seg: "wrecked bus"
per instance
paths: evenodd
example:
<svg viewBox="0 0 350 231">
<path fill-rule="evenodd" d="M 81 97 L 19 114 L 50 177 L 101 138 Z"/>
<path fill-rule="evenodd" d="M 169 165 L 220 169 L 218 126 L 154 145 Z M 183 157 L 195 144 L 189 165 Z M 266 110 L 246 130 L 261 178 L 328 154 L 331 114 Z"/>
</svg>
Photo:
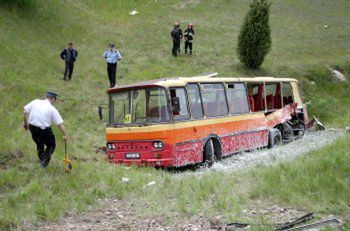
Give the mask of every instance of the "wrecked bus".
<svg viewBox="0 0 350 231">
<path fill-rule="evenodd" d="M 106 152 L 109 162 L 131 165 L 148 165 L 164 167 L 177 167 L 201 163 L 211 166 L 215 161 L 238 152 L 264 147 L 271 148 L 285 140 L 289 140 L 303 135 L 308 123 L 307 110 L 301 99 L 296 80 L 291 78 L 283 78 L 263 77 L 245 78 L 215 77 L 217 73 L 208 75 L 189 77 L 168 78 L 142 82 L 110 88 L 107 92 L 109 96 L 109 113 L 106 131 Z"/>
</svg>

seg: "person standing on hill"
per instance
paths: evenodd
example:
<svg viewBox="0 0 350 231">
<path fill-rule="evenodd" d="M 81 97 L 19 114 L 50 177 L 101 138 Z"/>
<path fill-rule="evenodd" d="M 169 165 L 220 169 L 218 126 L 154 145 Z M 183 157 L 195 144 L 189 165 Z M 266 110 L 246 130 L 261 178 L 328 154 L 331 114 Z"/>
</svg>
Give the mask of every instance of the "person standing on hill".
<svg viewBox="0 0 350 231">
<path fill-rule="evenodd" d="M 180 28 L 180 24 L 177 22 L 175 22 L 173 30 L 171 31 L 171 35 L 173 43 L 172 55 L 175 57 L 177 57 L 177 54 L 180 53 L 180 43 L 183 36 L 182 31 Z"/>
<path fill-rule="evenodd" d="M 32 101 L 24 107 L 24 128 L 26 131 L 29 129 L 31 133 L 33 141 L 36 143 L 38 156 L 40 164 L 43 168 L 47 167 L 50 161 L 51 157 L 54 152 L 56 146 L 55 137 L 50 126 L 53 121 L 59 128 L 64 135 L 62 139 L 67 140 L 67 134 L 64 126 L 63 121 L 58 111 L 53 105 L 57 98 L 57 94 L 52 92 L 47 92 L 44 100 L 37 99 Z M 44 146 L 47 148 L 44 151 Z"/>
<path fill-rule="evenodd" d="M 73 72 L 74 67 L 74 63 L 77 59 L 78 55 L 77 49 L 73 48 L 73 44 L 74 43 L 70 42 L 68 43 L 68 47 L 63 50 L 60 54 L 61 58 L 64 60 L 65 60 L 65 68 L 63 80 L 66 81 L 67 79 L 67 73 L 68 75 L 68 79 L 71 80 Z"/>
<path fill-rule="evenodd" d="M 185 41 L 185 54 L 187 54 L 187 51 L 189 47 L 189 54 L 192 55 L 192 50 L 194 34 L 193 25 L 194 24 L 190 23 L 187 28 L 184 33 Z"/>
<path fill-rule="evenodd" d="M 108 77 L 110 82 L 110 86 L 111 88 L 115 86 L 116 86 L 116 76 L 117 66 L 117 62 L 121 60 L 121 56 L 119 52 L 115 49 L 115 45 L 113 44 L 109 44 L 109 49 L 104 52 L 102 57 L 106 59 L 107 63 L 107 69 Z"/>
</svg>

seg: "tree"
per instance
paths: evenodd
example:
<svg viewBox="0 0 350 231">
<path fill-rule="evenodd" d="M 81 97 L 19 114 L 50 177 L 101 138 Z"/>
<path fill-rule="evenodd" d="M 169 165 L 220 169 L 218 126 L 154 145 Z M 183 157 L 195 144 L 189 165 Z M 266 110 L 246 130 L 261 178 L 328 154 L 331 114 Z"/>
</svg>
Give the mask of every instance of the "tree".
<svg viewBox="0 0 350 231">
<path fill-rule="evenodd" d="M 269 11 L 271 3 L 268 2 L 268 0 L 254 0 L 250 5 L 250 9 L 244 19 L 244 22 L 241 28 L 238 39 L 238 43 L 237 52 L 240 60 L 246 67 L 255 69 L 260 67 L 262 64 L 266 55 L 267 55 L 271 48 L 271 31 L 269 25 Z"/>
<path fill-rule="evenodd" d="M 0 5 L 6 4 L 13 7 L 26 8 L 30 8 L 34 6 L 36 1 L 37 0 L 0 0 Z"/>
</svg>

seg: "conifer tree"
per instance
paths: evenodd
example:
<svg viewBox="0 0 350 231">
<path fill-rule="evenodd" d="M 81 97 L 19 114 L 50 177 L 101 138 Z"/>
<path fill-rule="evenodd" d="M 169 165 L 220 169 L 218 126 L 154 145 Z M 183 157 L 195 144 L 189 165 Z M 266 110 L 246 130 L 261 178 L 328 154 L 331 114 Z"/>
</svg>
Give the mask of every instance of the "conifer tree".
<svg viewBox="0 0 350 231">
<path fill-rule="evenodd" d="M 242 26 L 239 34 L 237 52 L 240 60 L 246 67 L 255 69 L 260 67 L 262 64 L 271 47 L 271 31 L 269 25 L 269 15 L 270 3 L 266 0 L 255 0 L 250 4 L 250 8 L 244 19 L 244 22 Z"/>
</svg>

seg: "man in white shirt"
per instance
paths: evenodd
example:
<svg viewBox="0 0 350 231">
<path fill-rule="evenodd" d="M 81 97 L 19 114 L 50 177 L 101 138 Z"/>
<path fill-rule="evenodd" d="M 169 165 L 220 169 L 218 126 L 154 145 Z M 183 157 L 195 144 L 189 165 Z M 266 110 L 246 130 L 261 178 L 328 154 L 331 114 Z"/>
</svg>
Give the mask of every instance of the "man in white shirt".
<svg viewBox="0 0 350 231">
<path fill-rule="evenodd" d="M 28 104 L 24 108 L 24 128 L 26 131 L 29 129 L 31 133 L 33 139 L 37 146 L 37 150 L 40 163 L 43 168 L 47 167 L 49 163 L 56 146 L 55 137 L 50 126 L 53 121 L 59 128 L 64 135 L 62 139 L 66 140 L 67 136 L 63 121 L 59 113 L 56 108 L 52 105 L 56 100 L 58 94 L 51 92 L 47 92 L 45 99 L 42 100 L 38 99 L 34 100 Z M 47 147 L 44 151 L 44 144 Z"/>
</svg>

